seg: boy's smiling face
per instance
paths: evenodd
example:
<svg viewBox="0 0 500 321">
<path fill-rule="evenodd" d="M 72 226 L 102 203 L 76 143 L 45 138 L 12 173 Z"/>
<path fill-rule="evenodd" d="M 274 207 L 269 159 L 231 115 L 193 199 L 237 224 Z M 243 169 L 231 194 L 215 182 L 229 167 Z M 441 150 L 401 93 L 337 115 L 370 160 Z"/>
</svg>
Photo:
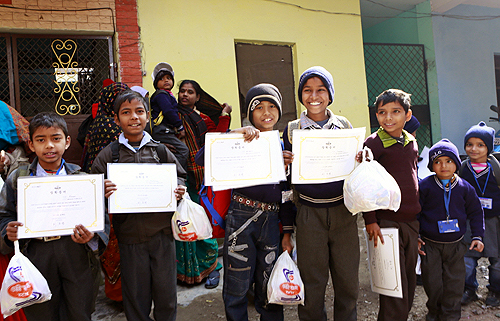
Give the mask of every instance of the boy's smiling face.
<svg viewBox="0 0 500 321">
<path fill-rule="evenodd" d="M 65 135 L 62 129 L 55 127 L 38 127 L 32 135 L 32 140 L 29 141 L 29 146 L 32 151 L 36 153 L 40 166 L 45 169 L 49 170 L 56 171 L 60 168 L 63 155 L 65 151 L 70 145 L 70 137 Z"/>
<path fill-rule="evenodd" d="M 488 149 L 486 145 L 482 139 L 476 137 L 473 137 L 469 138 L 465 146 L 465 150 L 471 161 L 471 162 L 478 163 L 486 163 L 487 161 L 488 153 Z"/>
<path fill-rule="evenodd" d="M 303 87 L 302 92 L 302 101 L 307 110 L 307 116 L 315 122 L 322 121 L 328 118 L 326 110 L 330 102 L 330 98 L 329 93 L 327 88 L 319 77 L 310 77 L 306 82 Z"/>
<path fill-rule="evenodd" d="M 436 175 L 440 180 L 444 180 L 451 179 L 456 171 L 457 167 L 455 163 L 450 157 L 446 156 L 442 156 L 436 159 L 435 159 L 432 166 L 433 170 L 436 174 Z"/>
<path fill-rule="evenodd" d="M 252 120 L 255 127 L 261 131 L 268 131 L 273 130 L 274 126 L 277 122 L 279 118 L 279 110 L 277 106 L 273 103 L 268 101 L 261 101 L 254 109 L 252 113 Z"/>
<path fill-rule="evenodd" d="M 141 141 L 144 134 L 143 132 L 149 119 L 149 114 L 146 110 L 143 104 L 138 99 L 134 99 L 131 101 L 125 100 L 121 105 L 119 109 L 118 115 L 114 116 L 115 123 L 119 125 L 122 129 L 124 136 L 131 142 L 137 142 Z"/>
<path fill-rule="evenodd" d="M 376 116 L 380 126 L 392 137 L 400 137 L 402 133 L 405 123 L 411 119 L 412 113 L 410 109 L 405 114 L 405 110 L 398 101 L 394 102 L 390 102 L 382 106 L 378 106 Z"/>
</svg>

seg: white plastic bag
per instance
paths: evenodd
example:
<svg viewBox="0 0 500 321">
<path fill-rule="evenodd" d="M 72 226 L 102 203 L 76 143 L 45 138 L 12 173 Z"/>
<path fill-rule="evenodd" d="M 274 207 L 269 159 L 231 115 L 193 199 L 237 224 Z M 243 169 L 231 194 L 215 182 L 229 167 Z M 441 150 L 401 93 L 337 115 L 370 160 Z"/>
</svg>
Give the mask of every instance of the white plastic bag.
<svg viewBox="0 0 500 321">
<path fill-rule="evenodd" d="M 273 269 L 268 283 L 267 290 L 268 299 L 269 303 L 284 305 L 296 305 L 300 304 L 304 305 L 304 288 L 297 265 L 293 261 L 287 251 L 284 251 L 278 258 Z"/>
<path fill-rule="evenodd" d="M 172 218 L 172 229 L 174 237 L 177 241 L 194 241 L 212 238 L 212 227 L 210 222 L 204 209 L 201 205 L 197 204 L 191 200 L 186 192 L 183 198 L 178 204 L 177 209 Z"/>
<path fill-rule="evenodd" d="M 41 303 L 50 300 L 52 295 L 47 282 L 43 276 L 27 257 L 22 254 L 19 249 L 19 244 L 16 240 L 14 243 L 15 249 L 15 254 L 11 259 L 7 268 L 0 292 L 1 310 L 4 317 L 5 318 L 13 314 L 20 309 L 37 303 Z"/>
<path fill-rule="evenodd" d="M 363 154 L 362 161 L 344 182 L 344 204 L 351 213 L 356 214 L 360 212 L 367 212 L 382 209 L 397 211 L 399 209 L 401 201 L 401 192 L 399 186 L 394 178 L 385 169 L 382 165 L 373 159 L 373 155 L 371 150 L 365 146 L 362 153 Z M 366 160 L 367 156 L 370 161 Z"/>
</svg>

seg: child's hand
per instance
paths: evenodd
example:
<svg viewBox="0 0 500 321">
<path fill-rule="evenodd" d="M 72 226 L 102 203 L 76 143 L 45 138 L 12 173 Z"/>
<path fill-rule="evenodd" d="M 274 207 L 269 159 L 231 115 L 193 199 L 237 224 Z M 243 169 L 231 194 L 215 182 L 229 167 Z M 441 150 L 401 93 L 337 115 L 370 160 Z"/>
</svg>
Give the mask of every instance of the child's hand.
<svg viewBox="0 0 500 321">
<path fill-rule="evenodd" d="M 293 248 L 291 241 L 291 233 L 284 233 L 284 235 L 282 241 L 282 247 L 284 251 L 288 251 L 289 255 L 290 253 L 291 255 Z"/>
<path fill-rule="evenodd" d="M 287 169 L 288 165 L 292 163 L 293 161 L 294 155 L 291 151 L 285 150 L 283 150 L 283 157 L 284 161 L 285 169 Z"/>
<path fill-rule="evenodd" d="M 482 252 L 484 248 L 484 243 L 479 240 L 473 240 L 469 249 L 470 250 L 474 250 L 478 252 Z"/>
<path fill-rule="evenodd" d="M 80 224 L 75 226 L 73 235 L 71 235 L 72 240 L 76 243 L 82 244 L 86 244 L 88 242 L 94 237 L 94 233 L 90 231 L 82 225 Z"/>
<path fill-rule="evenodd" d="M 356 154 L 355 159 L 358 163 L 361 163 L 362 161 L 362 153 L 364 152 L 360 151 Z"/>
<path fill-rule="evenodd" d="M 5 171 L 5 167 L 10 165 L 10 158 L 6 155 L 4 150 L 1 150 L 0 155 L 0 173 L 2 173 Z"/>
<path fill-rule="evenodd" d="M 9 240 L 13 242 L 17 240 L 18 240 L 18 228 L 19 226 L 23 226 L 23 223 L 16 221 L 12 221 L 10 222 L 9 222 L 6 228 L 6 234 Z"/>
<path fill-rule="evenodd" d="M 172 153 L 176 153 L 176 150 L 175 146 L 167 143 L 163 143 Z"/>
<path fill-rule="evenodd" d="M 186 191 L 186 187 L 181 185 L 178 185 L 176 189 L 175 188 L 174 193 L 175 195 L 177 200 L 181 200 Z"/>
<path fill-rule="evenodd" d="M 378 243 L 378 239 L 376 238 L 380 238 L 381 243 L 384 244 L 384 240 L 379 226 L 377 223 L 373 223 L 366 226 L 367 235 L 368 234 L 369 236 L 369 240 L 370 242 L 373 238 L 374 240 L 374 247 L 376 248 Z"/>
<path fill-rule="evenodd" d="M 231 133 L 239 133 L 243 134 L 244 140 L 246 142 L 250 142 L 254 139 L 258 139 L 260 131 L 254 127 L 252 126 L 246 126 L 244 127 L 232 130 L 231 129 Z"/>
<path fill-rule="evenodd" d="M 105 197 L 108 198 L 114 193 L 117 189 L 116 185 L 110 180 L 109 179 L 105 179 L 104 181 L 105 187 Z"/>
<path fill-rule="evenodd" d="M 179 139 L 183 139 L 184 138 L 186 134 L 185 135 L 185 131 L 184 129 L 180 131 L 179 131 L 177 135 Z"/>
<path fill-rule="evenodd" d="M 425 252 L 421 250 L 421 246 L 426 244 L 425 243 L 421 238 L 418 238 L 418 253 L 421 255 L 425 256 L 426 254 Z"/>
<path fill-rule="evenodd" d="M 232 111 L 232 106 L 226 103 L 223 103 L 222 106 L 223 108 L 222 113 L 225 113 L 230 114 Z"/>
</svg>

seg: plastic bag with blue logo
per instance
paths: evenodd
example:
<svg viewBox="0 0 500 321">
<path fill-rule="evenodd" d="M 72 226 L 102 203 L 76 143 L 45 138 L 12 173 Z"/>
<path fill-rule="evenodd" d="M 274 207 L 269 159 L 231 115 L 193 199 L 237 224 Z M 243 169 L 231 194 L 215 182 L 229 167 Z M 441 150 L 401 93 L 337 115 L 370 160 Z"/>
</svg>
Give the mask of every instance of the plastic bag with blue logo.
<svg viewBox="0 0 500 321">
<path fill-rule="evenodd" d="M 172 217 L 172 229 L 175 240 L 188 242 L 212 238 L 212 227 L 204 208 L 191 200 L 188 193 L 186 192 L 183 197 L 183 198 L 179 203 L 176 211 Z"/>
<path fill-rule="evenodd" d="M 297 266 L 290 256 L 287 251 L 284 251 L 278 258 L 275 264 L 268 282 L 267 289 L 268 301 L 271 303 L 283 305 L 296 305 L 300 304 L 304 305 L 304 286 L 300 276 L 299 270 Z"/>
<path fill-rule="evenodd" d="M 15 250 L 15 254 L 11 259 L 7 268 L 0 292 L 1 310 L 4 317 L 5 318 L 13 314 L 20 309 L 31 305 L 44 302 L 50 300 L 52 295 L 47 282 L 43 276 L 27 257 L 20 252 L 18 240 L 14 244 Z"/>
<path fill-rule="evenodd" d="M 371 150 L 365 146 L 362 152 L 362 161 L 344 181 L 344 203 L 346 207 L 352 214 L 356 214 L 360 212 L 367 212 L 384 209 L 396 211 L 399 209 L 401 201 L 401 192 L 398 184 L 391 174 L 389 174 L 385 168 L 373 158 L 373 154 Z"/>
</svg>

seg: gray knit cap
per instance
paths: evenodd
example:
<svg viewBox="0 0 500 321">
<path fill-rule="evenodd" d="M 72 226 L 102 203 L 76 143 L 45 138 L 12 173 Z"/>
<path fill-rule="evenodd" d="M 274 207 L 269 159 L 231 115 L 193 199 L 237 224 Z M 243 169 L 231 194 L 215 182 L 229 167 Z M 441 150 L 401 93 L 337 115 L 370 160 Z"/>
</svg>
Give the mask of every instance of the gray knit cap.
<svg viewBox="0 0 500 321">
<path fill-rule="evenodd" d="M 252 117 L 252 113 L 256 106 L 262 101 L 268 101 L 274 104 L 279 109 L 279 115 L 278 122 L 281 117 L 282 113 L 282 96 L 277 87 L 271 84 L 266 83 L 262 83 L 251 87 L 247 93 L 245 101 L 247 109 L 247 117 L 250 122 L 254 125 Z"/>
<path fill-rule="evenodd" d="M 298 94 L 299 100 L 302 104 L 302 91 L 304 86 L 308 79 L 315 77 L 319 77 L 322 81 L 326 88 L 328 89 L 330 100 L 328 104 L 329 106 L 333 102 L 334 98 L 334 91 L 333 78 L 331 74 L 323 67 L 319 66 L 311 67 L 302 73 L 299 82 Z"/>
</svg>

